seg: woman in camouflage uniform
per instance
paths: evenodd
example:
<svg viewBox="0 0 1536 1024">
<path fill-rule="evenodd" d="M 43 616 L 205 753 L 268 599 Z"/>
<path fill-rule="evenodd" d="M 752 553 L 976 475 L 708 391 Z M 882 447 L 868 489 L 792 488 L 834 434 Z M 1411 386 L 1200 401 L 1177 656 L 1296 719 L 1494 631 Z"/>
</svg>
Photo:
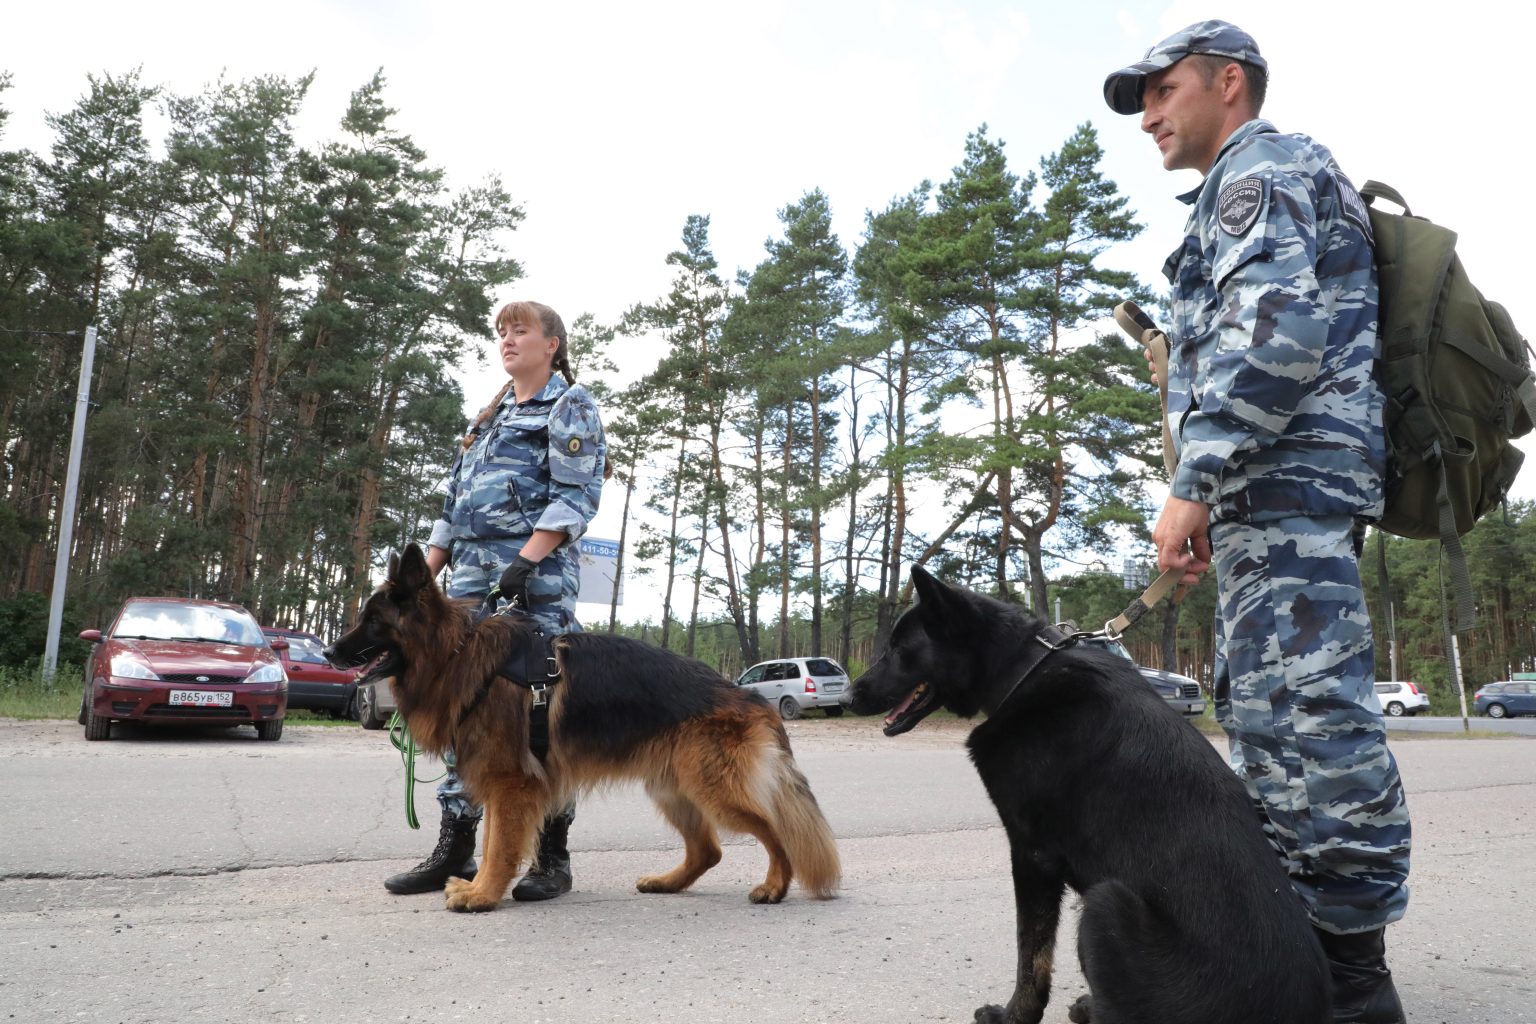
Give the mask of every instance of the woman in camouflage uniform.
<svg viewBox="0 0 1536 1024">
<path fill-rule="evenodd" d="M 514 302 L 500 309 L 496 319 L 500 356 L 511 379 L 472 422 L 448 480 L 444 509 L 428 541 L 427 561 L 434 574 L 451 565 L 446 592 L 455 598 L 483 598 L 499 585 L 502 597 L 522 606 L 551 634 L 580 630 L 574 611 L 579 584 L 579 539 L 596 513 L 607 468 L 605 439 L 597 407 L 589 393 L 576 383 L 568 362 L 566 329 L 556 311 L 536 302 Z M 446 775 L 437 792 L 443 811 L 439 842 L 430 856 L 415 868 L 385 880 L 386 889 L 399 894 L 441 890 L 449 877 L 473 878 L 475 835 L 482 811 L 466 794 L 449 752 Z M 545 820 L 537 865 L 513 890 L 515 900 L 541 900 L 559 896 L 572 887 L 567 837 L 574 806 Z"/>
</svg>

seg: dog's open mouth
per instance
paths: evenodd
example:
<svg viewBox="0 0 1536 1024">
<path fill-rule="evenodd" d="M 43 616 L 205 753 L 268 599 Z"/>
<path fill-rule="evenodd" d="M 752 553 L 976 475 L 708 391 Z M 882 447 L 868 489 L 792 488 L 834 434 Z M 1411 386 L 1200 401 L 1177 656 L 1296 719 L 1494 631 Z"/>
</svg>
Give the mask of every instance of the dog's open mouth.
<svg viewBox="0 0 1536 1024">
<path fill-rule="evenodd" d="M 389 651 L 367 666 L 366 671 L 356 680 L 359 686 L 375 682 L 386 681 L 398 674 L 404 666 L 404 660 L 398 651 Z"/>
<path fill-rule="evenodd" d="M 888 736 L 899 735 L 911 729 L 937 707 L 937 691 L 925 682 L 920 684 L 897 705 L 884 719 L 884 734 Z"/>
</svg>

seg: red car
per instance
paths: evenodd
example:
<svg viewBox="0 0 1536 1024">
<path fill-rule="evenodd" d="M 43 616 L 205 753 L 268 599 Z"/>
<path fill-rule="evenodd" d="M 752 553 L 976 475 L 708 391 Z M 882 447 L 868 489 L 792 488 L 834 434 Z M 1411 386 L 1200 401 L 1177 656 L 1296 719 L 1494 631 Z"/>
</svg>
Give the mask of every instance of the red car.
<svg viewBox="0 0 1536 1024">
<path fill-rule="evenodd" d="M 288 681 L 275 646 L 285 641 L 270 642 L 249 612 L 235 604 L 176 598 L 135 598 L 127 600 L 109 631 L 85 630 L 79 637 L 95 645 L 86 665 L 80 720 L 88 740 L 109 739 L 113 720 L 184 724 L 253 724 L 260 740 L 279 740 L 288 701 Z"/>
<path fill-rule="evenodd" d="M 358 669 L 336 669 L 327 662 L 323 653 L 325 642 L 315 635 L 281 627 L 262 627 L 269 641 L 285 640 L 284 645 L 272 644 L 278 651 L 289 682 L 289 708 L 327 712 L 336 717 L 345 717 L 353 713 Z"/>
</svg>

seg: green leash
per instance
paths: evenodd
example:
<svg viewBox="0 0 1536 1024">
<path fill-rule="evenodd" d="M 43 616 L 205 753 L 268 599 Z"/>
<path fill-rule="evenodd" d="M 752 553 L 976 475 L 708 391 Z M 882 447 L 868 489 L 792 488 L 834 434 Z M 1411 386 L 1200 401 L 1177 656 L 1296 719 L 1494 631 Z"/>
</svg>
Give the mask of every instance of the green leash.
<svg viewBox="0 0 1536 1024">
<path fill-rule="evenodd" d="M 412 829 L 420 828 L 414 805 L 414 787 L 417 782 L 430 783 L 441 780 L 447 773 L 433 779 L 421 780 L 415 777 L 414 767 L 416 754 L 416 747 L 407 725 L 400 712 L 396 708 L 387 726 L 390 742 L 401 755 L 405 771 L 405 809 L 408 826 Z"/>
</svg>

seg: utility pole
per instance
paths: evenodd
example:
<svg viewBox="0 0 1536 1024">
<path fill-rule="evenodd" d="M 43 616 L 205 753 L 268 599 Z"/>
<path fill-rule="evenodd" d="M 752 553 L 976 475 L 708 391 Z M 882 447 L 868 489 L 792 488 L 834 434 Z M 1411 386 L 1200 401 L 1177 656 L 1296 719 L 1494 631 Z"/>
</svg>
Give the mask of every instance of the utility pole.
<svg viewBox="0 0 1536 1024">
<path fill-rule="evenodd" d="M 58 545 L 50 606 L 50 613 L 43 665 L 44 680 L 51 682 L 56 672 L 58 651 L 71 549 L 80 468 L 97 336 L 96 325 L 91 325 L 86 329 L 73 423 L 71 444 L 62 502 L 59 514 Z"/>
</svg>

